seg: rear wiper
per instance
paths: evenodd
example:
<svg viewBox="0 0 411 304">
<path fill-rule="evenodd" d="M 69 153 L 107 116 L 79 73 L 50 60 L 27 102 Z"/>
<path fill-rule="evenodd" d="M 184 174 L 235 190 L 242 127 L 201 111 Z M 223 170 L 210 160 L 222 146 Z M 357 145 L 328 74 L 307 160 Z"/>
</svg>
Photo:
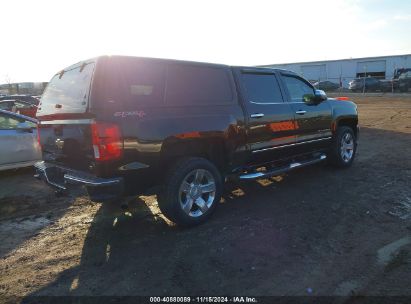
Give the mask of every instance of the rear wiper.
<svg viewBox="0 0 411 304">
<path fill-rule="evenodd" d="M 59 74 L 59 78 L 60 80 L 63 76 L 65 72 L 63 69 Z"/>
</svg>

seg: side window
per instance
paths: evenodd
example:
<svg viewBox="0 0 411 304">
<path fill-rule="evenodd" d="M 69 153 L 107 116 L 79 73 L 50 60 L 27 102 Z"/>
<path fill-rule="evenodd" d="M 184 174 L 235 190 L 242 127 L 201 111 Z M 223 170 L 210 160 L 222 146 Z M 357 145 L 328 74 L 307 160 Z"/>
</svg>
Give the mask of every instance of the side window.
<svg viewBox="0 0 411 304">
<path fill-rule="evenodd" d="M 98 83 L 97 93 L 99 97 L 93 97 L 97 100 L 103 100 L 107 101 L 104 107 L 100 107 L 101 111 L 112 112 L 120 110 L 119 104 L 122 104 L 123 108 L 127 110 L 134 110 L 141 106 L 152 106 L 163 104 L 164 98 L 165 76 L 165 65 L 161 63 L 142 59 L 131 59 L 126 57 L 124 58 L 115 58 L 111 60 L 98 71 L 95 82 Z"/>
<path fill-rule="evenodd" d="M 283 102 L 281 92 L 275 75 L 271 74 L 261 74 L 245 73 L 241 75 L 242 79 L 242 82 L 245 88 L 248 101 L 254 103 L 274 103 Z"/>
<path fill-rule="evenodd" d="M 137 104 L 142 104 L 149 105 L 158 104 L 163 102 L 165 78 L 165 65 L 153 63 L 139 63 L 135 64 L 131 63 L 126 69 L 124 83 L 126 87 L 127 97 L 126 103 L 130 106 Z"/>
<path fill-rule="evenodd" d="M 0 129 L 5 130 L 17 129 L 16 128 L 17 126 L 20 121 L 18 119 L 8 116 L 9 115 L 0 114 Z"/>
<path fill-rule="evenodd" d="M 186 64 L 170 64 L 168 70 L 166 97 L 166 103 L 174 105 L 210 105 L 208 104 L 216 105 L 231 104 L 233 101 L 233 94 L 231 88 L 231 81 L 228 73 L 226 69 L 218 67 Z"/>
<path fill-rule="evenodd" d="M 296 77 L 290 76 L 285 76 L 284 74 L 283 79 L 288 90 L 292 102 L 300 102 L 304 101 L 304 95 L 309 94 L 313 95 L 314 91 L 312 87 L 302 80 Z"/>
</svg>

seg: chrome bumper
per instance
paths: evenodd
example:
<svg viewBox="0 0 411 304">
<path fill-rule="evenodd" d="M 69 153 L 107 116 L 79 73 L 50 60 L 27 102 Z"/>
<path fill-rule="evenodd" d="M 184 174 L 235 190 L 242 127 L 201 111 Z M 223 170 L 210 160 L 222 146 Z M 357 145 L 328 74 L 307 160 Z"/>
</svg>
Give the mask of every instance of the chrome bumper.
<svg viewBox="0 0 411 304">
<path fill-rule="evenodd" d="M 84 185 L 88 187 L 110 187 L 112 186 L 122 188 L 123 183 L 123 179 L 121 177 L 111 178 L 102 178 L 91 175 L 83 172 L 70 169 L 62 167 L 42 161 L 34 164 L 37 172 L 35 177 L 43 180 L 52 186 L 57 188 L 61 190 L 67 190 L 69 184 L 80 184 Z"/>
</svg>

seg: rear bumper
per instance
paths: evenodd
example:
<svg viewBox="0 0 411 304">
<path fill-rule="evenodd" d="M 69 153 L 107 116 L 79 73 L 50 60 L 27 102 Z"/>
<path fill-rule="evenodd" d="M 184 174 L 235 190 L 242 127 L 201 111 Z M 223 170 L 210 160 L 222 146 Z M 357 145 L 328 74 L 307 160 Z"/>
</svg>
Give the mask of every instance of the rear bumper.
<svg viewBox="0 0 411 304">
<path fill-rule="evenodd" d="M 115 199 L 121 197 L 124 191 L 124 182 L 122 177 L 108 178 L 102 178 L 80 171 L 70 169 L 42 161 L 41 161 L 34 164 L 37 173 L 35 177 L 40 179 L 57 189 L 63 191 L 70 190 L 72 185 L 81 185 L 85 186 L 92 200 L 101 201 Z"/>
</svg>

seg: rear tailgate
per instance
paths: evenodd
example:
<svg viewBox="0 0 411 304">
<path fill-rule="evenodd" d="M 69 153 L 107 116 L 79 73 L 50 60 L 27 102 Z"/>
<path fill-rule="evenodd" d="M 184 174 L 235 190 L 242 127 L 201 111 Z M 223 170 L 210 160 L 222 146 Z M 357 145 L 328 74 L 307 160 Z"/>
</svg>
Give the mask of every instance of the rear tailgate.
<svg viewBox="0 0 411 304">
<path fill-rule="evenodd" d="M 43 159 L 48 162 L 56 163 L 69 168 L 88 171 L 92 170 L 94 160 L 94 156 L 91 132 L 91 126 L 93 122 L 93 117 L 88 111 L 88 105 L 91 82 L 93 76 L 95 63 L 91 61 L 89 62 L 83 62 L 72 66 L 62 71 L 54 76 L 48 85 L 41 99 L 37 113 L 37 117 L 40 121 L 39 128 L 39 137 L 43 153 Z"/>
<path fill-rule="evenodd" d="M 55 163 L 70 168 L 85 171 L 91 171 L 94 163 L 94 156 L 91 137 L 91 120 L 75 120 L 77 121 L 64 120 L 60 121 L 49 121 L 45 123 L 43 121 L 39 126 L 39 136 L 43 154 L 43 159 L 48 162 Z"/>
</svg>

